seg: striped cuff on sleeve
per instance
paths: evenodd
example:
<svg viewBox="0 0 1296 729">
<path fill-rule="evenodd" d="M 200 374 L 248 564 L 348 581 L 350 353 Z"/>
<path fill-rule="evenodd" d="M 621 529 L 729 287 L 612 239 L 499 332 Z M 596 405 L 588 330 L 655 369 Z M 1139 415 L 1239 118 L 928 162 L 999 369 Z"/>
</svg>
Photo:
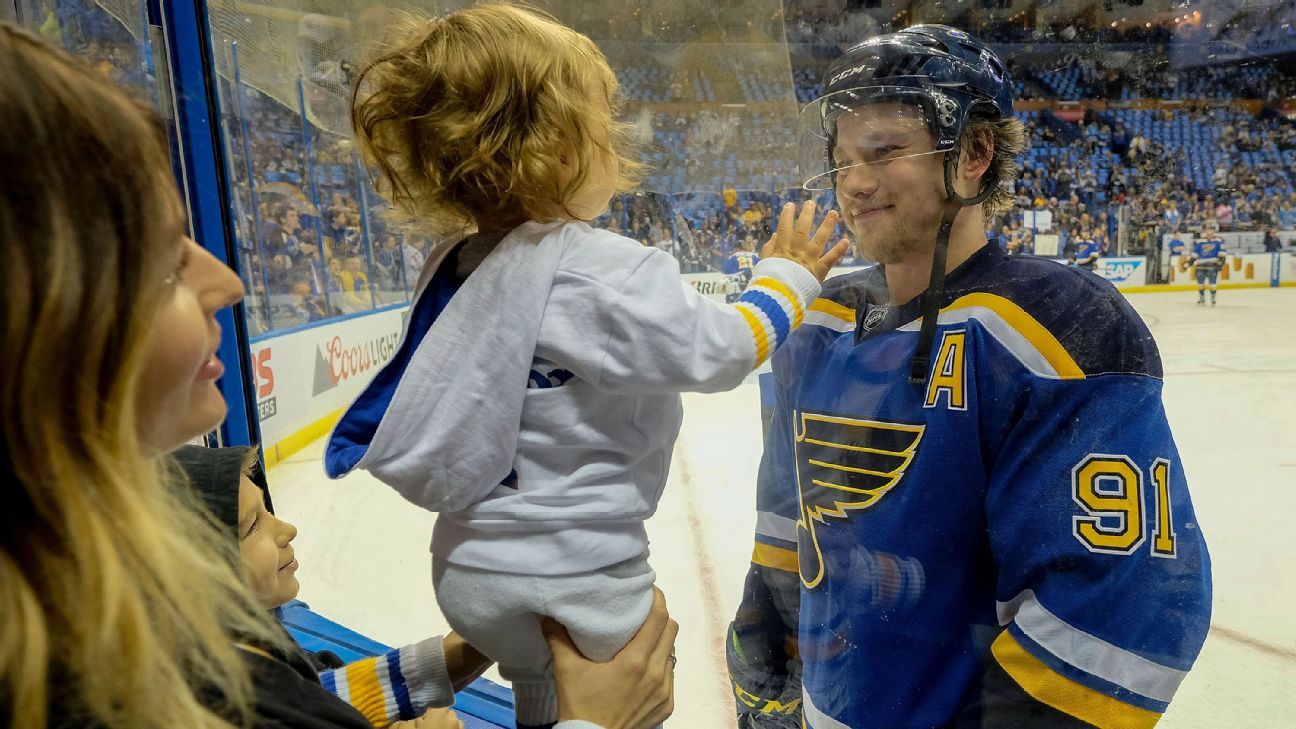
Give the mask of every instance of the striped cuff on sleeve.
<svg viewBox="0 0 1296 729">
<path fill-rule="evenodd" d="M 319 678 L 325 688 L 353 706 L 375 727 L 385 727 L 396 721 L 416 718 L 429 708 L 448 705 L 454 700 L 439 636 L 382 655 L 354 662 L 342 668 L 322 673 Z"/>
<path fill-rule="evenodd" d="M 754 268 L 752 281 L 734 305 L 751 329 L 756 347 L 756 365 L 762 364 L 801 324 L 808 304 L 819 294 L 820 284 L 808 270 L 788 259 L 764 259 Z"/>
</svg>

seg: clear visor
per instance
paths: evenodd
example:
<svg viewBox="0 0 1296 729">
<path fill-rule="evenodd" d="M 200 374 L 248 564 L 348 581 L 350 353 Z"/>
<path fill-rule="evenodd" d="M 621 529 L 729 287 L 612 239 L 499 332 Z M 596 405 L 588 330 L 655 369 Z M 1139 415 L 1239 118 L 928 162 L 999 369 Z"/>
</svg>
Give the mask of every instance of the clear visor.
<svg viewBox="0 0 1296 729">
<path fill-rule="evenodd" d="M 876 171 L 897 160 L 941 153 L 931 131 L 939 120 L 929 97 L 923 92 L 913 88 L 877 86 L 846 90 L 822 97 L 803 108 L 799 120 L 799 166 L 804 189 L 813 191 L 834 189 L 839 177 L 868 166 Z"/>
</svg>

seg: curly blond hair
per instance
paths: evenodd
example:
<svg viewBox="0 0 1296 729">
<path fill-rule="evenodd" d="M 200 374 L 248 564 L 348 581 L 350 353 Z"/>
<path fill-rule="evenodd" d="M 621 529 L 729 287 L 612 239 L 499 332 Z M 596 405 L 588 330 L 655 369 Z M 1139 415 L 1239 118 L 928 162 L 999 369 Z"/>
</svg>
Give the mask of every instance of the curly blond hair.
<svg viewBox="0 0 1296 729">
<path fill-rule="evenodd" d="M 620 105 L 620 86 L 604 55 L 591 40 L 537 11 L 499 4 L 486 4 L 434 19 L 410 16 L 399 28 L 396 42 L 361 71 L 352 99 L 352 120 L 361 154 L 374 173 L 374 185 L 400 215 L 439 234 L 473 225 L 502 228 L 528 221 L 574 217 L 568 205 L 595 167 L 616 161 L 616 191 L 631 191 L 642 174 L 624 126 L 614 121 Z"/>
</svg>

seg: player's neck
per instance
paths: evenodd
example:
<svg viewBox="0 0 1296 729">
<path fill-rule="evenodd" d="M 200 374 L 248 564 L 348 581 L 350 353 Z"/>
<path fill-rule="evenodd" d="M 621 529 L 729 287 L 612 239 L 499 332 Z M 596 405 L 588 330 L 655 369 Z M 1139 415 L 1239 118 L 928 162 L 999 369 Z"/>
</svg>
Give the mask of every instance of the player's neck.
<svg viewBox="0 0 1296 729">
<path fill-rule="evenodd" d="M 905 305 L 927 289 L 930 283 L 934 240 L 933 245 L 903 261 L 887 264 L 885 270 L 891 306 Z M 951 233 L 946 263 L 946 274 L 960 266 L 987 243 L 987 238 L 981 227 L 980 209 L 976 207 L 974 216 L 968 210 L 960 214 Z"/>
</svg>

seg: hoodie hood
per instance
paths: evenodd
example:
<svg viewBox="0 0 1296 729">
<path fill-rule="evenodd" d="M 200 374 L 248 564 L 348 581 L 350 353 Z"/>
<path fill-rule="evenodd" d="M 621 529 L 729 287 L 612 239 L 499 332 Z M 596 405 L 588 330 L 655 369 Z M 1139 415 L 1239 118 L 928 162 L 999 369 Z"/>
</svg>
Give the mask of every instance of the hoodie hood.
<svg viewBox="0 0 1296 729">
<path fill-rule="evenodd" d="M 172 457 L 186 475 L 195 491 L 201 496 L 206 506 L 232 533 L 237 536 L 239 484 L 242 474 L 242 466 L 248 447 L 212 448 L 188 445 L 174 452 Z M 267 508 L 273 512 L 264 471 L 257 465 L 249 479 L 261 489 Z"/>
</svg>

